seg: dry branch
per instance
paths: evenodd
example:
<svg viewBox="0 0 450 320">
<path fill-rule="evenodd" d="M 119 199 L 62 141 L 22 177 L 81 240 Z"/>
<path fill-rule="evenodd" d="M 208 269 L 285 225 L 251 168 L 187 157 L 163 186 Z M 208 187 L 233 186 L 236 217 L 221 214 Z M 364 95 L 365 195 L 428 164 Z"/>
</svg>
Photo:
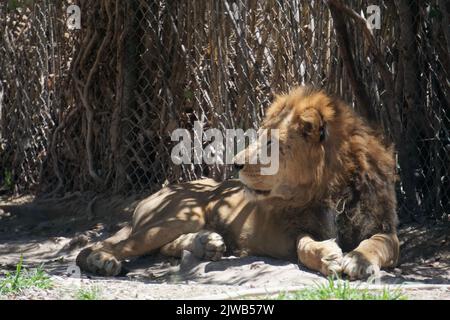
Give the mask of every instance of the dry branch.
<svg viewBox="0 0 450 320">
<path fill-rule="evenodd" d="M 400 144 L 401 130 L 402 129 L 399 109 L 395 99 L 395 88 L 393 80 L 393 75 L 389 70 L 386 64 L 386 60 L 378 46 L 372 31 L 366 19 L 361 16 L 352 9 L 338 0 L 328 0 L 329 5 L 334 9 L 331 10 L 338 10 L 342 13 L 353 19 L 354 22 L 358 25 L 370 47 L 372 55 L 383 80 L 386 99 L 384 99 L 389 120 L 389 127 L 393 132 L 394 141 Z M 339 27 L 342 28 L 342 22 L 340 22 Z"/>
<path fill-rule="evenodd" d="M 329 7 L 334 23 L 341 56 L 352 85 L 352 88 L 357 101 L 357 105 L 360 112 L 370 123 L 375 123 L 376 119 L 376 115 L 371 106 L 370 99 L 362 79 L 357 71 L 352 53 L 350 47 L 349 36 L 345 22 L 344 17 L 341 12 L 339 6 L 336 5 L 335 1 L 330 0 L 328 3 Z"/>
</svg>

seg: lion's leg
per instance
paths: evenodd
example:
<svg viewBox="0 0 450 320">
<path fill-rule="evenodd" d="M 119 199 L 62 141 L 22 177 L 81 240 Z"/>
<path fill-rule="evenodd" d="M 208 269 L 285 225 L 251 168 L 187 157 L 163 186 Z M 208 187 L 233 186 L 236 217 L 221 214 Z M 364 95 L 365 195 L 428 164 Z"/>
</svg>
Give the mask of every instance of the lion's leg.
<svg viewBox="0 0 450 320">
<path fill-rule="evenodd" d="M 113 241 L 100 243 L 94 247 L 83 260 L 77 258 L 77 264 L 83 269 L 97 274 L 109 276 L 114 276 L 120 273 L 121 269 L 121 261 L 133 257 L 144 255 L 153 252 L 168 243 L 176 239 L 183 234 L 200 230 L 203 226 L 204 222 L 200 219 L 186 220 L 173 220 L 153 223 L 147 227 L 131 232 L 127 238 L 117 242 Z"/>
<path fill-rule="evenodd" d="M 342 271 L 342 267 L 341 267 L 343 255 L 341 248 L 336 243 L 334 239 L 323 241 L 315 241 L 310 235 L 300 235 L 297 240 L 297 254 L 300 262 L 307 267 L 313 270 L 321 272 L 324 276 L 338 274 Z"/>
<path fill-rule="evenodd" d="M 345 255 L 342 266 L 343 266 L 343 272 L 350 276 L 353 279 L 367 278 L 367 277 L 378 273 L 381 268 L 394 266 L 397 264 L 399 256 L 399 241 L 396 234 L 376 234 L 370 238 L 361 242 L 357 248 Z"/>
<path fill-rule="evenodd" d="M 89 247 L 82 250 L 77 256 L 76 260 L 76 264 L 83 270 L 91 270 L 87 263 L 87 258 L 95 251 L 110 251 L 112 246 L 128 238 L 132 231 L 131 224 L 127 224 L 126 226 L 121 229 L 116 233 L 112 236 L 103 241 L 96 243 Z M 109 270 L 106 274 L 113 274 L 116 272 L 113 270 Z M 110 268 L 114 268 L 114 265 L 111 265 Z"/>
<path fill-rule="evenodd" d="M 207 260 L 216 261 L 222 257 L 226 249 L 226 247 L 222 236 L 217 233 L 206 230 L 202 230 L 196 233 L 183 234 L 173 241 L 163 246 L 160 252 L 165 255 L 177 257 L 181 257 L 183 250 L 191 251 L 198 258 Z"/>
</svg>

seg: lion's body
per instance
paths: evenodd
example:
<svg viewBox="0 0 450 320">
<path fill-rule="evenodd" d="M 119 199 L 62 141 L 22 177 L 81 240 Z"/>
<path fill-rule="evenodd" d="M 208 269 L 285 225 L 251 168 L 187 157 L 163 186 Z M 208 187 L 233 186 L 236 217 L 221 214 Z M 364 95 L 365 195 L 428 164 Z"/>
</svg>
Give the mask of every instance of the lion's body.
<svg viewBox="0 0 450 320">
<path fill-rule="evenodd" d="M 153 204 L 166 200 L 172 195 L 176 194 L 175 202 L 179 207 L 174 210 L 167 208 L 155 215 L 173 219 L 183 219 L 187 217 L 179 214 L 181 208 L 187 207 L 185 201 L 192 203 L 199 209 L 189 212 L 197 212 L 188 218 L 202 221 L 202 228 L 219 233 L 223 237 L 227 249 L 227 253 L 235 255 L 264 255 L 282 259 L 297 260 L 296 243 L 297 237 L 300 231 L 307 231 L 323 240 L 336 236 L 333 217 L 325 212 L 319 213 L 315 210 L 306 210 L 299 212 L 297 208 L 285 208 L 277 209 L 277 203 L 272 201 L 263 201 L 257 202 L 249 201 L 242 184 L 239 180 L 229 180 L 219 183 L 208 178 L 179 185 L 184 191 L 175 191 L 169 187 L 162 190 L 161 197 L 156 202 L 151 197 L 148 201 Z M 136 210 L 135 222 L 148 211 L 142 208 Z"/>
<path fill-rule="evenodd" d="M 309 267 L 325 274 L 343 271 L 353 277 L 362 277 L 378 268 L 395 265 L 398 255 L 398 241 L 396 236 L 395 164 L 392 149 L 384 146 L 380 140 L 348 106 L 321 93 L 302 88 L 288 95 L 278 98 L 269 110 L 263 127 L 279 129 L 281 160 L 279 173 L 269 178 L 259 175 L 260 166 L 244 165 L 240 173 L 240 180 L 228 180 L 221 183 L 206 179 L 166 187 L 143 201 L 136 208 L 131 225 L 111 238 L 80 253 L 76 261 L 83 269 L 107 275 L 116 275 L 120 270 L 120 260 L 157 251 L 174 256 L 180 256 L 183 250 L 188 250 L 203 258 L 218 259 L 225 253 L 241 255 L 262 255 L 289 260 L 297 260 Z M 325 124 L 328 138 L 324 137 Z M 349 252 L 344 258 L 342 251 Z M 258 192 L 267 196 L 254 195 Z"/>
</svg>

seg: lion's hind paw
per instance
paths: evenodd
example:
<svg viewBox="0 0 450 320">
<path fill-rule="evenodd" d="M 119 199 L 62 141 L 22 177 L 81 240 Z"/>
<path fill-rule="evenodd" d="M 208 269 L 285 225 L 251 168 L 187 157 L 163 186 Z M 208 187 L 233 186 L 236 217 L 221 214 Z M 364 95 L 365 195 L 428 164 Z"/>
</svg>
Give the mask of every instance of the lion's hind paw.
<svg viewBox="0 0 450 320">
<path fill-rule="evenodd" d="M 226 247 L 222 236 L 217 233 L 213 232 L 205 231 L 206 232 L 201 232 L 197 234 L 194 240 L 194 244 L 193 253 L 196 257 L 203 259 L 212 261 L 216 261 L 221 259 L 226 250 Z"/>
</svg>

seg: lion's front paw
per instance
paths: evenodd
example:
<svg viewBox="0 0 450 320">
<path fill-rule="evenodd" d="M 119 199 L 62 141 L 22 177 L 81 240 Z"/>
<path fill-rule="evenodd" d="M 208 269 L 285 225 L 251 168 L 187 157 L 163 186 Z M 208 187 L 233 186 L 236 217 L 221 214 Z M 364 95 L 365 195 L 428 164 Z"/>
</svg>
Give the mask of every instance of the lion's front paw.
<svg viewBox="0 0 450 320">
<path fill-rule="evenodd" d="M 323 275 L 328 276 L 339 275 L 342 271 L 342 264 L 343 254 L 341 248 L 337 244 L 334 239 L 318 242 L 320 246 L 321 258 L 321 268 L 320 270 Z"/>
<path fill-rule="evenodd" d="M 370 262 L 361 252 L 353 251 L 344 256 L 343 260 L 342 265 L 343 272 L 349 276 L 351 280 L 360 279 L 365 279 L 371 276 L 378 275 L 380 269 L 378 265 Z"/>
<path fill-rule="evenodd" d="M 89 271 L 99 275 L 108 276 L 115 276 L 119 274 L 121 270 L 121 262 L 116 259 L 113 255 L 107 252 L 103 251 L 93 251 L 87 258 L 87 266 Z"/>
<path fill-rule="evenodd" d="M 342 252 L 336 251 L 338 252 L 333 252 L 322 257 L 321 259 L 322 265 L 321 269 L 321 273 L 327 276 L 339 275 L 342 271 L 342 265 L 343 257 Z"/>
<path fill-rule="evenodd" d="M 221 235 L 217 233 L 213 232 L 203 232 L 198 234 L 195 238 L 194 243 L 193 253 L 196 257 L 207 260 L 215 261 L 220 260 L 225 252 L 226 248 L 224 241 Z"/>
</svg>

